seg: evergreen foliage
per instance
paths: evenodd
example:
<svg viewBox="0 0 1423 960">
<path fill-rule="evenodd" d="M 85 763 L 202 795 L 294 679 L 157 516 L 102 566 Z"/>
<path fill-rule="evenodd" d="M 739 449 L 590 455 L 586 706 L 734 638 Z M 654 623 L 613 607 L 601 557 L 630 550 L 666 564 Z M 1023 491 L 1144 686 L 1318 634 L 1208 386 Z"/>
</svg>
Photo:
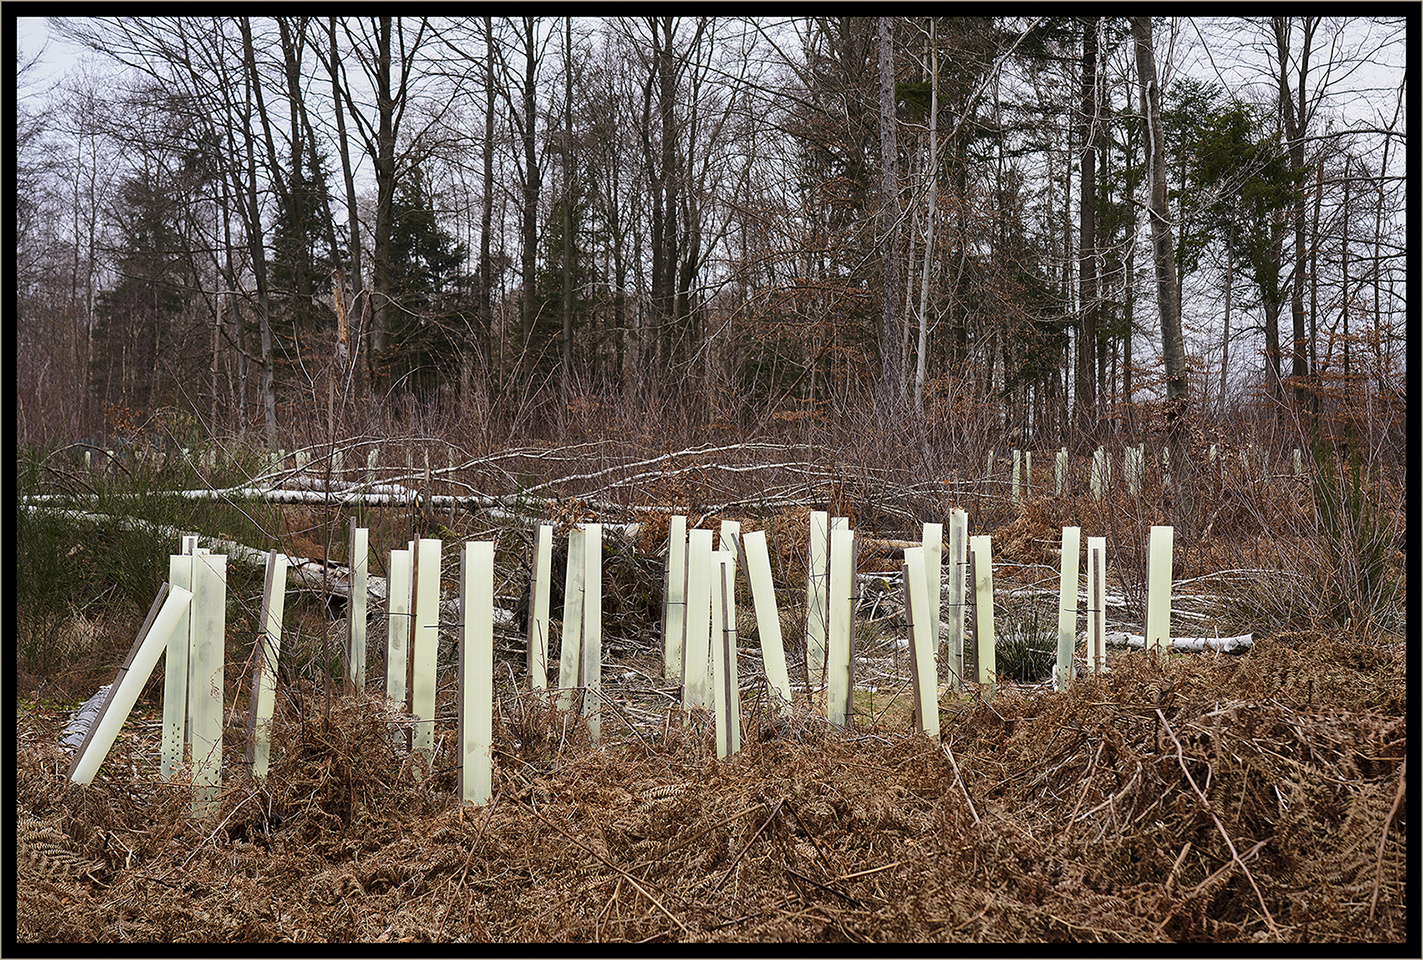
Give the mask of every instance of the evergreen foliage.
<svg viewBox="0 0 1423 960">
<path fill-rule="evenodd" d="M 392 207 L 392 254 L 390 270 L 390 293 L 394 304 L 389 342 L 384 360 L 395 380 L 403 380 L 420 395 L 431 396 L 442 380 L 452 380 L 457 376 L 460 352 L 464 349 L 474 322 L 473 278 L 464 272 L 467 256 L 466 248 L 438 222 L 436 202 L 418 166 L 399 186 Z"/>
</svg>

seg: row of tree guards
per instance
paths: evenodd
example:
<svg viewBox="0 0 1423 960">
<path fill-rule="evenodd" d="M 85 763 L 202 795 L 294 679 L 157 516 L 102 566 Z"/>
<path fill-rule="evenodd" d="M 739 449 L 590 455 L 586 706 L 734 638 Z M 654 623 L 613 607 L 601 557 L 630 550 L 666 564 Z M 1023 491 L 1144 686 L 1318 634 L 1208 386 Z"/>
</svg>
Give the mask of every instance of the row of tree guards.
<svg viewBox="0 0 1423 960">
<path fill-rule="evenodd" d="M 1011 462 L 1010 491 L 1014 501 L 1029 497 L 1032 489 L 1032 452 L 1014 448 L 1006 453 Z M 1122 474 L 1129 495 L 1140 493 L 1145 474 L 1146 448 L 1144 444 L 1123 446 L 1121 456 Z M 1100 499 L 1109 488 L 1113 474 L 1113 458 L 1107 448 L 1098 445 L 1092 456 L 1089 485 L 1094 498 Z M 307 471 L 313 464 L 313 450 L 301 449 L 289 453 L 279 448 L 269 460 L 270 470 L 278 472 L 287 470 L 289 461 L 298 473 Z M 1270 470 L 1270 456 L 1267 450 L 1246 445 L 1237 451 L 1241 464 L 1246 471 L 1262 476 Z M 1069 456 L 1066 447 L 1058 449 L 1055 456 L 1053 494 L 1061 497 L 1068 489 Z M 195 458 L 189 448 L 180 448 L 182 457 L 210 471 L 218 464 L 218 451 L 212 447 Z M 341 450 L 332 450 L 328 456 L 333 476 L 361 472 L 361 468 L 348 466 Z M 379 447 L 372 446 L 367 452 L 363 472 L 366 483 L 374 483 L 379 462 Z M 1210 444 L 1206 460 L 1212 465 L 1223 465 L 1226 458 L 1220 454 L 1218 444 Z M 985 477 L 994 477 L 1000 458 L 997 451 L 989 450 Z M 1293 448 L 1291 462 L 1294 475 L 1303 475 L 1303 458 L 1300 448 Z M 414 476 L 417 467 L 412 449 L 406 446 L 403 464 L 407 473 Z M 1164 448 L 1159 451 L 1161 475 L 1170 478 L 1169 450 Z M 447 450 L 446 474 L 453 474 L 456 469 L 455 453 L 452 447 Z M 84 453 L 85 469 L 93 469 L 95 447 L 86 447 Z M 424 474 L 431 475 L 431 461 L 428 448 L 423 451 Z M 115 450 L 105 449 L 99 463 L 116 460 Z"/>
<path fill-rule="evenodd" d="M 207 816 L 216 806 L 221 783 L 227 557 L 197 546 L 197 538 L 185 535 L 141 631 L 74 756 L 68 775 L 75 783 L 91 783 L 146 682 L 166 651 L 160 776 L 171 779 L 190 757 L 195 816 Z M 778 710 L 788 714 L 793 699 L 764 530 L 742 534 L 736 521 L 722 521 L 715 546 L 712 529 L 687 529 L 685 515 L 670 518 L 662 625 L 665 678 L 680 685 L 682 706 L 712 714 L 719 758 L 740 750 L 736 572 L 740 568 L 751 591 L 767 685 Z M 946 557 L 943 524 L 924 523 L 922 544 L 905 548 L 902 570 L 917 727 L 930 738 L 939 737 L 939 656 L 944 656 L 949 689 L 963 688 L 966 612 L 973 607 L 978 685 L 990 691 L 997 682 L 994 648 L 992 547 L 990 536 L 969 536 L 967 512 L 955 508 L 949 519 Z M 531 689 L 547 693 L 566 712 L 579 700 L 593 741 L 600 739 L 601 687 L 602 527 L 588 522 L 569 530 L 557 696 L 548 690 L 550 595 L 554 526 L 541 523 L 535 536 L 525 663 Z M 422 538 L 390 553 L 385 694 L 409 715 L 393 726 L 392 737 L 409 736 L 409 748 L 433 760 L 442 541 Z M 810 514 L 805 627 L 805 693 L 822 693 L 827 721 L 844 727 L 853 715 L 856 539 L 847 519 L 816 510 Z M 492 778 L 494 544 L 486 540 L 461 543 L 459 573 L 458 776 L 462 798 L 481 805 L 490 799 Z M 288 559 L 274 549 L 268 553 L 249 708 L 245 765 L 255 780 L 267 775 Z M 357 691 L 366 689 L 368 530 L 351 524 L 347 678 Z M 1073 677 L 1078 622 L 1080 527 L 1065 527 L 1062 536 L 1056 687 L 1063 688 Z M 1146 647 L 1164 656 L 1169 640 L 1172 527 L 1151 527 L 1148 549 Z M 1105 537 L 1086 539 L 1086 664 L 1094 672 L 1105 668 Z"/>
</svg>

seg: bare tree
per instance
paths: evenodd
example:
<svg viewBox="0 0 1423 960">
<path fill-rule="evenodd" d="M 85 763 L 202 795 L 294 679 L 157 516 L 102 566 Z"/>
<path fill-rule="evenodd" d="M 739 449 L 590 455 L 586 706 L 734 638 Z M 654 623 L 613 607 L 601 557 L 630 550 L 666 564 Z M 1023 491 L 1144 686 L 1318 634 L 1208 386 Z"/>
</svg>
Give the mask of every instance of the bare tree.
<svg viewBox="0 0 1423 960">
<path fill-rule="evenodd" d="M 1085 17 L 1082 24 L 1081 117 L 1082 128 L 1079 209 L 1079 272 L 1081 321 L 1079 326 L 1076 365 L 1075 399 L 1077 429 L 1084 438 L 1096 436 L 1099 411 L 1097 380 L 1098 301 L 1096 201 L 1097 187 L 1096 168 L 1100 105 L 1099 87 L 1097 78 L 1099 17 Z"/>
<path fill-rule="evenodd" d="M 894 407 L 903 403 L 906 388 L 901 331 L 901 305 L 899 290 L 899 225 L 900 221 L 897 125 L 894 54 L 892 36 L 892 18 L 881 16 L 878 20 L 879 122 L 881 154 L 880 199 L 880 239 L 882 262 L 882 315 L 880 337 L 882 360 L 882 397 Z"/>
<path fill-rule="evenodd" d="M 937 209 L 939 154 L 938 130 L 939 88 L 939 61 L 937 19 L 930 16 L 928 42 L 931 85 L 926 166 L 927 191 L 923 265 L 919 304 L 919 315 L 916 368 L 914 386 L 914 399 L 916 410 L 923 411 L 927 363 L 929 323 L 929 299 L 931 267 L 934 261 L 934 231 Z"/>
<path fill-rule="evenodd" d="M 374 220 L 372 224 L 371 320 L 367 358 L 372 384 L 386 385 L 383 365 L 395 306 L 391 288 L 392 212 L 398 181 L 403 173 L 398 147 L 407 110 L 417 93 L 417 63 L 429 35 L 426 18 L 368 17 L 340 21 L 350 56 L 339 58 L 332 42 L 327 65 L 345 108 L 344 113 L 353 119 L 367 156 L 372 160 L 377 191 Z M 372 106 L 358 103 L 350 80 L 337 84 L 334 75 L 352 58 L 375 96 Z M 406 141 L 419 142 L 418 132 Z"/>
<path fill-rule="evenodd" d="M 1182 336 L 1179 296 L 1173 236 L 1167 203 L 1166 174 L 1167 156 L 1161 116 L 1161 97 L 1153 45 L 1151 17 L 1132 17 L 1131 22 L 1140 85 L 1141 107 L 1149 132 L 1147 145 L 1149 208 L 1157 286 L 1157 307 L 1161 321 L 1162 348 L 1165 366 L 1166 407 L 1173 479 L 1173 510 L 1177 525 L 1194 530 L 1194 477 L 1189 445 L 1190 402 L 1189 375 Z"/>
</svg>

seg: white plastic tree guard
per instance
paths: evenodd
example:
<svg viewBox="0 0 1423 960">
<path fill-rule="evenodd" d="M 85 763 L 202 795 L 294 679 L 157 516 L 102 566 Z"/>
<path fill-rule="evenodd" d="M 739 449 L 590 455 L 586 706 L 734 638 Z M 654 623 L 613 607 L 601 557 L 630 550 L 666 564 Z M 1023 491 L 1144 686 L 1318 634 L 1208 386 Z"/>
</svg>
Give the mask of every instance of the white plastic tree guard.
<svg viewBox="0 0 1423 960">
<path fill-rule="evenodd" d="M 1066 490 L 1067 480 L 1068 454 L 1066 447 L 1061 447 L 1057 453 L 1054 474 L 1054 496 L 1063 496 Z"/>
<path fill-rule="evenodd" d="M 192 557 L 191 639 L 188 683 L 194 792 L 193 815 L 203 819 L 216 808 L 221 782 L 224 677 L 225 665 L 226 556 L 197 551 Z"/>
<path fill-rule="evenodd" d="M 713 705 L 718 758 L 723 758 L 740 751 L 739 683 L 737 665 L 736 610 L 734 594 L 735 572 L 735 553 L 724 549 L 712 553 L 711 606 L 711 637 Z"/>
<path fill-rule="evenodd" d="M 974 577 L 978 674 L 978 683 L 985 685 L 995 684 L 997 680 L 994 623 L 991 536 L 979 535 L 970 538 L 970 551 L 972 556 Z"/>
<path fill-rule="evenodd" d="M 269 769 L 271 722 L 275 701 L 275 691 L 280 650 L 286 578 L 287 557 L 275 548 L 269 552 L 266 568 L 263 597 L 259 622 L 262 626 L 255 653 L 248 729 L 247 760 L 254 780 L 263 781 Z"/>
<path fill-rule="evenodd" d="M 833 724 L 844 727 L 850 714 L 852 689 L 850 671 L 853 634 L 853 612 L 851 592 L 854 579 L 853 532 L 846 526 L 836 525 L 830 531 L 827 651 L 826 668 L 826 718 Z"/>
<path fill-rule="evenodd" d="M 1012 454 L 1011 495 L 1014 502 L 1019 502 L 1022 498 L 1022 494 L 1020 488 L 1020 484 L 1022 476 L 1022 450 L 1014 448 Z"/>
<path fill-rule="evenodd" d="M 713 570 L 712 546 L 713 532 L 708 529 L 693 529 L 688 533 L 686 622 L 682 669 L 683 683 L 683 706 L 689 708 L 696 707 L 707 708 L 710 703 L 709 677 L 711 590 Z"/>
<path fill-rule="evenodd" d="M 664 679 L 680 685 L 682 677 L 682 648 L 685 632 L 686 616 L 687 560 L 687 516 L 675 515 L 669 519 L 668 552 L 664 594 L 663 618 L 664 658 Z"/>
<path fill-rule="evenodd" d="M 583 700 L 583 713 L 587 719 L 591 741 L 596 744 L 600 737 L 601 705 L 601 668 L 602 546 L 601 523 L 589 523 L 585 525 L 584 554 L 584 587 L 582 642 L 582 684 L 585 689 Z"/>
<path fill-rule="evenodd" d="M 160 754 L 160 777 L 165 780 L 171 779 L 183 762 L 188 728 L 188 668 L 190 633 L 190 606 L 185 606 L 178 617 L 172 642 L 166 644 L 163 714 Z M 186 549 L 180 555 L 170 555 L 169 584 L 191 592 L 192 587 L 191 544 L 185 544 Z"/>
<path fill-rule="evenodd" d="M 811 687 L 824 684 L 826 679 L 827 634 L 829 620 L 828 611 L 828 557 L 829 517 L 827 511 L 811 511 L 809 518 L 806 618 L 806 683 Z"/>
<path fill-rule="evenodd" d="M 1104 537 L 1088 537 L 1087 542 L 1087 572 L 1088 588 L 1087 611 L 1087 655 L 1088 663 L 1093 672 L 1101 673 L 1105 667 L 1105 622 L 1106 606 L 1105 573 L 1106 550 Z"/>
<path fill-rule="evenodd" d="M 956 690 L 961 689 L 963 677 L 964 624 L 965 618 L 968 533 L 968 516 L 965 510 L 955 508 L 950 515 L 948 571 L 948 632 L 945 642 L 951 687 Z"/>
<path fill-rule="evenodd" d="M 1094 452 L 1092 461 L 1090 485 L 1093 498 L 1100 500 L 1104 495 L 1110 480 L 1110 463 L 1105 449 L 1099 445 Z"/>
<path fill-rule="evenodd" d="M 1164 658 L 1170 647 L 1170 626 L 1173 528 L 1169 526 L 1151 526 L 1149 533 L 1147 581 L 1147 604 L 1145 630 L 1148 650 Z"/>
<path fill-rule="evenodd" d="M 428 762 L 433 760 L 437 665 L 439 641 L 439 605 L 442 543 L 437 539 L 423 538 L 417 541 L 413 591 L 414 613 L 410 644 L 413 664 L 410 695 L 410 712 L 415 722 L 412 737 L 412 750 L 423 754 Z"/>
<path fill-rule="evenodd" d="M 935 643 L 932 638 L 929 596 L 931 588 L 926 575 L 925 546 L 905 548 L 903 567 L 905 606 L 908 615 L 914 698 L 917 722 L 920 729 L 928 737 L 937 740 L 939 732 L 937 672 L 934 660 Z"/>
<path fill-rule="evenodd" d="M 129 659 L 111 688 L 108 699 L 100 715 L 91 726 L 85 742 L 76 752 L 68 773 L 69 780 L 79 784 L 91 784 L 157 662 L 175 634 L 179 621 L 191 602 L 193 594 L 186 589 L 165 584 L 159 594 L 161 605 L 145 624 L 130 653 Z"/>
<path fill-rule="evenodd" d="M 1123 454 L 1124 460 L 1123 471 L 1128 493 L 1133 496 L 1139 495 L 1141 489 L 1144 472 L 1144 444 L 1125 447 Z"/>
<path fill-rule="evenodd" d="M 1060 576 L 1059 611 L 1055 682 L 1057 690 L 1065 690 L 1073 676 L 1073 661 L 1075 649 L 1081 532 L 1080 527 L 1072 526 L 1062 528 Z"/>
<path fill-rule="evenodd" d="M 748 581 L 751 589 L 767 682 L 779 701 L 778 710 L 784 716 L 789 716 L 791 709 L 791 690 L 786 663 L 765 532 L 755 531 L 746 534 L 742 539 Z"/>
<path fill-rule="evenodd" d="M 368 555 L 369 532 L 367 528 L 359 527 L 352 520 L 349 537 L 349 564 L 350 576 L 347 609 L 347 670 L 348 680 L 358 693 L 364 691 L 366 682 Z"/>
<path fill-rule="evenodd" d="M 941 635 L 943 555 L 943 524 L 930 522 L 923 525 L 923 538 L 924 576 L 927 606 L 926 612 L 928 633 L 927 638 L 933 652 L 937 652 Z"/>
<path fill-rule="evenodd" d="M 413 553 L 408 549 L 396 549 L 391 552 L 387 599 L 388 629 L 386 696 L 402 709 L 407 699 L 407 672 L 409 665 L 409 636 L 411 628 L 411 611 L 413 564 Z"/>
<path fill-rule="evenodd" d="M 74 753 L 70 768 L 70 775 L 75 770 L 80 758 L 88 748 L 102 720 L 113 701 L 121 680 L 131 667 L 168 596 L 170 585 L 166 583 L 161 585 L 135 640 L 119 669 L 116 680 L 102 686 L 74 713 L 60 742 Z"/>
<path fill-rule="evenodd" d="M 526 665 L 532 689 L 546 691 L 548 684 L 548 637 L 553 524 L 539 524 L 536 530 L 530 587 L 529 612 L 526 633 Z"/>
<path fill-rule="evenodd" d="M 720 525 L 718 552 L 714 555 L 713 572 L 713 618 L 711 641 L 713 655 L 714 703 L 716 711 L 719 751 L 721 757 L 738 752 L 740 747 L 739 683 L 736 657 L 737 647 L 735 577 L 738 560 L 744 565 L 739 521 L 723 520 Z"/>
<path fill-rule="evenodd" d="M 494 544 L 488 541 L 465 542 L 461 556 L 461 609 L 462 613 L 459 674 L 461 682 L 458 719 L 461 763 L 460 781 L 462 800 L 482 805 L 489 802 L 492 792 L 493 621 L 493 590 Z"/>
<path fill-rule="evenodd" d="M 560 651 L 559 697 L 558 708 L 565 711 L 571 708 L 573 691 L 579 684 L 584 593 L 585 558 L 585 530 L 581 524 L 570 529 L 565 578 L 565 593 Z"/>
<path fill-rule="evenodd" d="M 574 688 L 583 687 L 582 713 L 587 717 L 590 735 L 596 744 L 600 733 L 601 627 L 601 573 L 602 553 L 601 524 L 590 523 L 576 525 L 570 532 L 565 592 L 564 619 L 560 654 L 559 709 L 571 709 Z"/>
<path fill-rule="evenodd" d="M 740 530 L 740 522 L 733 520 L 723 520 L 720 525 L 718 550 L 729 552 L 732 556 L 733 564 L 739 559 L 741 553 Z"/>
</svg>

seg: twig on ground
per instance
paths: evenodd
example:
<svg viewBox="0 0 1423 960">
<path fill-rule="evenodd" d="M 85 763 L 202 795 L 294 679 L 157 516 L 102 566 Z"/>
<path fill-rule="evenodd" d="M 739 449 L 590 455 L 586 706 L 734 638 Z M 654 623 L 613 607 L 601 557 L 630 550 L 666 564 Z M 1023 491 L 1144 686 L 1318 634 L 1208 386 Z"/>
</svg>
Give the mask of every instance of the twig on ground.
<svg viewBox="0 0 1423 960">
<path fill-rule="evenodd" d="M 1156 714 L 1162 727 L 1168 734 L 1175 745 L 1178 764 L 1187 778 L 1188 782 L 1213 820 L 1231 852 L 1233 862 L 1239 866 L 1254 890 L 1272 934 L 1277 938 L 1281 935 L 1266 904 L 1263 895 L 1256 882 L 1237 850 L 1231 837 L 1205 795 L 1198 786 L 1185 763 L 1183 748 L 1162 711 L 1158 707 Z"/>
<path fill-rule="evenodd" d="M 1406 765 L 1407 761 L 1405 756 L 1400 766 L 1398 785 L 1393 803 L 1382 829 L 1378 847 L 1376 866 L 1376 874 L 1370 901 L 1369 920 L 1373 919 L 1382 878 L 1383 870 L 1384 853 L 1388 834 L 1392 821 L 1398 810 L 1405 792 L 1406 776 Z"/>
<path fill-rule="evenodd" d="M 941 744 L 941 748 L 949 760 L 954 770 L 956 779 L 964 796 L 971 814 L 976 825 L 982 823 L 975 809 L 949 744 L 945 741 Z"/>
</svg>

